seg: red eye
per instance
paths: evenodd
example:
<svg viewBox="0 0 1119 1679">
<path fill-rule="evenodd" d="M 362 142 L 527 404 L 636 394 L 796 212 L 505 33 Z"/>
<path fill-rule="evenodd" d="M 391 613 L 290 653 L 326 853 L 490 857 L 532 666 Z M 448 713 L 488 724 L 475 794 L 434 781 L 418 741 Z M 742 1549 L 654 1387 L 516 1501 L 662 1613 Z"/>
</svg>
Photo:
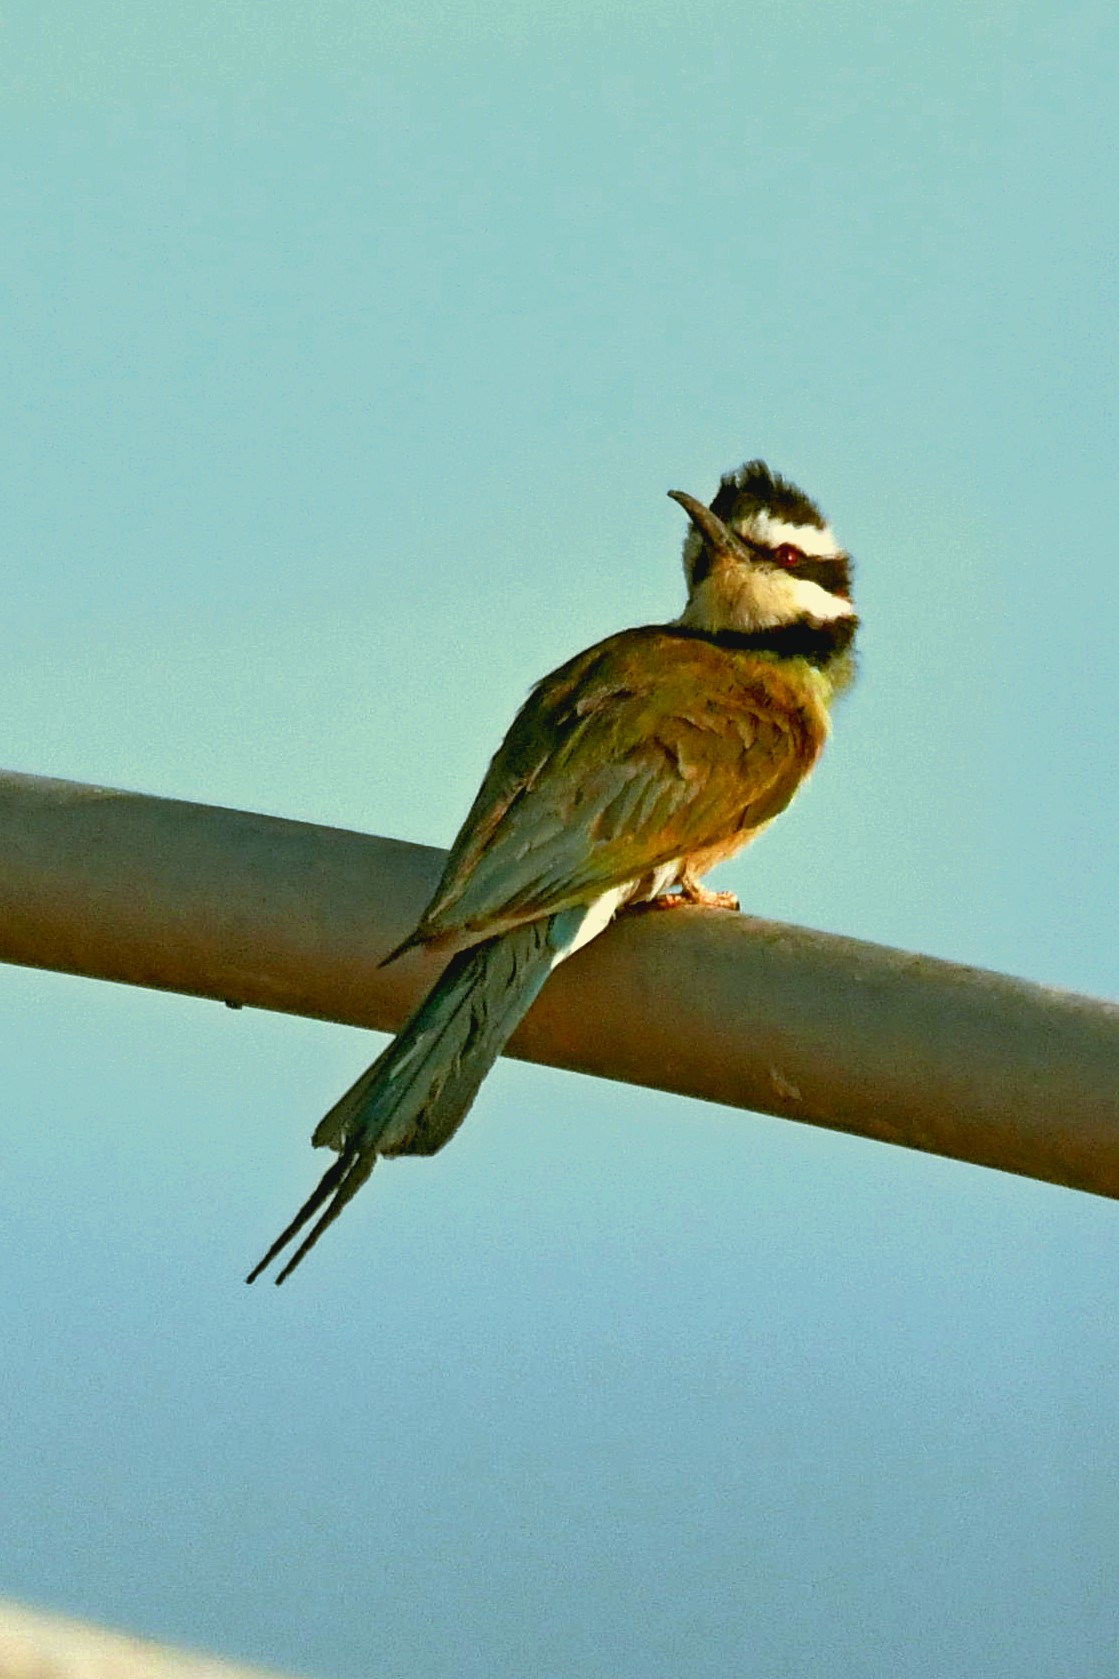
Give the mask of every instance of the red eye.
<svg viewBox="0 0 1119 1679">
<path fill-rule="evenodd" d="M 793 567 L 803 560 L 804 555 L 796 546 L 790 543 L 783 543 L 773 551 L 773 556 L 777 563 L 786 567 Z"/>
</svg>

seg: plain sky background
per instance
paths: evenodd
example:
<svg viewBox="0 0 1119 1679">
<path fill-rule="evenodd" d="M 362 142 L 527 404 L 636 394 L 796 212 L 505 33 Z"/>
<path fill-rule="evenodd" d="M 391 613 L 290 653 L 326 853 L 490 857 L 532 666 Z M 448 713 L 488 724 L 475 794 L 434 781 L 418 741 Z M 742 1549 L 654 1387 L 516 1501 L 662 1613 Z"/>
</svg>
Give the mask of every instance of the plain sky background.
<svg viewBox="0 0 1119 1679">
<path fill-rule="evenodd" d="M 591 640 L 679 611 L 681 517 L 665 490 L 712 494 L 720 471 L 760 453 L 816 495 L 857 558 L 864 664 L 823 767 L 791 813 L 723 875 L 754 911 L 1099 993 L 1115 992 L 1119 572 L 1115 539 L 1117 14 L 1113 3 L 909 2 L 360 4 L 355 0 L 29 0 L 4 7 L 0 40 L 2 547 L 0 761 L 9 767 L 447 843 L 529 682 Z M 319 1174 L 309 1128 L 382 1041 L 342 1028 L 10 968 L 1 970 L 0 1593 L 325 1679 L 786 1679 L 1112 1679 L 1119 1663 L 1119 1206 L 1074 1193 L 780 1122 L 512 1063 L 496 1068 L 465 1130 L 437 1160 L 384 1169 L 290 1286 L 245 1290 L 241 1276 Z"/>
</svg>

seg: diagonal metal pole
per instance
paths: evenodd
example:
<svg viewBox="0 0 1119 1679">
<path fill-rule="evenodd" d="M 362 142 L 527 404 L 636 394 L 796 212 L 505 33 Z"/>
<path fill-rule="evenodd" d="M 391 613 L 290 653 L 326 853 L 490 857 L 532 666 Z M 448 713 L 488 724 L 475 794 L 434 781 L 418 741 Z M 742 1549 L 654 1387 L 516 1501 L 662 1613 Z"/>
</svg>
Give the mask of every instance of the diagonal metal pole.
<svg viewBox="0 0 1119 1679">
<path fill-rule="evenodd" d="M 1119 1198 L 1119 1005 L 859 941 L 723 912 L 683 909 L 624 918 L 555 974 L 509 1047 L 519 1057 L 847 1131 Z M 248 813 L 15 774 L 0 774 L 0 960 L 394 1031 L 439 969 L 438 959 L 414 955 L 382 971 L 377 960 L 412 927 L 440 872 L 444 853 L 403 842 Z"/>
</svg>

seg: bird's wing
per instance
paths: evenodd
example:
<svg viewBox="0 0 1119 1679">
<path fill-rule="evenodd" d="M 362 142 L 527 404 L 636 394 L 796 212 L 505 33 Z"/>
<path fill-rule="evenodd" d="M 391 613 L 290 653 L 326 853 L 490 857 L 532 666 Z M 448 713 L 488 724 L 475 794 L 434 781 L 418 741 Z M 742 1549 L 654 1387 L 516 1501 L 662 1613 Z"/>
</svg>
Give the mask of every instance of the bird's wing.
<svg viewBox="0 0 1119 1679">
<path fill-rule="evenodd" d="M 537 684 L 509 730 L 450 853 L 443 878 L 406 947 L 468 935 L 475 937 L 586 901 L 608 889 L 639 878 L 660 865 L 756 828 L 782 810 L 820 751 L 827 729 L 825 711 L 792 686 L 774 663 L 665 626 L 624 631 L 580 655 Z"/>
</svg>

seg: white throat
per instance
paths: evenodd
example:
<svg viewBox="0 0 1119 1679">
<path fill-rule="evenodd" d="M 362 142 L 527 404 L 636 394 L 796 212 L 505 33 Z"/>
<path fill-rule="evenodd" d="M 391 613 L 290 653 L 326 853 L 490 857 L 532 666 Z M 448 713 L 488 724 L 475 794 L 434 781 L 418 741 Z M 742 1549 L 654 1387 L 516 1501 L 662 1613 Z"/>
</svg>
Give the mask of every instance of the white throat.
<svg viewBox="0 0 1119 1679">
<path fill-rule="evenodd" d="M 810 618 L 822 624 L 855 615 L 851 601 L 828 591 L 815 582 L 763 564 L 735 565 L 713 572 L 694 588 L 679 622 L 683 626 L 711 631 L 732 630 L 749 633 L 772 628 Z"/>
</svg>

